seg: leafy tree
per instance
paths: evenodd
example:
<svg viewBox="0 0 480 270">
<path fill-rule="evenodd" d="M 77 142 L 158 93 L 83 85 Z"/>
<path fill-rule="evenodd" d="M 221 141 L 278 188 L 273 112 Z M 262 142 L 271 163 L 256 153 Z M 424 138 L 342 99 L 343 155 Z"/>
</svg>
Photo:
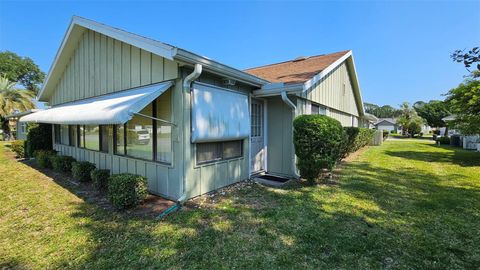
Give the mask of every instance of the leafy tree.
<svg viewBox="0 0 480 270">
<path fill-rule="evenodd" d="M 23 111 L 35 108 L 33 101 L 32 103 L 33 95 L 31 91 L 25 90 L 20 90 L 15 88 L 16 83 L 10 81 L 6 78 L 0 76 L 0 117 L 4 117 L 9 114 L 10 114 L 16 110 Z"/>
<path fill-rule="evenodd" d="M 479 47 L 475 47 L 470 50 L 466 52 L 464 51 L 466 50 L 457 50 L 452 53 L 451 57 L 453 61 L 461 63 L 462 61 L 465 66 L 466 69 L 470 72 L 475 72 L 477 75 L 479 71 L 480 73 L 480 51 Z M 476 72 L 469 69 L 472 65 L 477 67 L 475 68 L 477 68 Z"/>
<path fill-rule="evenodd" d="M 447 96 L 446 100 L 452 112 L 456 116 L 456 120 L 453 121 L 453 125 L 464 134 L 480 134 L 480 80 L 468 78 L 457 87 L 449 91 L 446 95 Z"/>
<path fill-rule="evenodd" d="M 413 106 L 419 116 L 426 120 L 429 126 L 434 127 L 445 127 L 445 122 L 441 119 L 451 114 L 446 103 L 442 101 L 436 100 L 432 100 L 427 103 L 420 101 L 415 102 Z"/>
<path fill-rule="evenodd" d="M 41 71 L 39 67 L 33 62 L 33 60 L 27 57 L 21 57 L 14 53 L 9 51 L 0 52 L 0 75 L 4 76 L 8 79 L 13 82 L 17 82 L 22 85 L 27 89 L 34 92 L 36 94 L 38 93 L 39 87 L 45 77 L 45 73 Z"/>
<path fill-rule="evenodd" d="M 397 123 L 401 125 L 404 133 L 409 134 L 412 138 L 415 134 L 419 134 L 421 130 L 421 126 L 424 122 L 424 119 L 423 119 L 419 116 L 414 108 L 410 106 L 409 102 L 405 102 L 400 106 L 400 110 L 399 110 L 401 114 L 397 120 Z"/>
<path fill-rule="evenodd" d="M 394 118 L 398 116 L 399 115 L 399 111 L 391 106 L 389 105 L 377 106 L 379 105 L 368 103 L 364 103 L 365 112 L 375 115 L 376 117 L 383 118 Z"/>
</svg>

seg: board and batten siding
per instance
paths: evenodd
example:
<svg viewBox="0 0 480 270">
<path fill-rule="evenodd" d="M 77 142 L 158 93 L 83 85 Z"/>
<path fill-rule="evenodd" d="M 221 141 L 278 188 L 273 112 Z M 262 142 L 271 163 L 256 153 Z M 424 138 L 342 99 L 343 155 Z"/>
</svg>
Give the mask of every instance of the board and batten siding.
<svg viewBox="0 0 480 270">
<path fill-rule="evenodd" d="M 52 106 L 68 102 L 101 95 L 168 80 L 176 79 L 178 76 L 178 66 L 176 62 L 168 60 L 141 49 L 114 39 L 91 30 L 85 30 L 80 39 L 68 63 L 65 67 L 61 77 L 56 84 L 54 92 L 49 102 Z"/>
<path fill-rule="evenodd" d="M 347 65 L 343 63 L 330 72 L 328 75 L 323 78 L 310 90 L 305 93 L 300 94 L 300 97 L 307 99 L 330 108 L 356 116 L 359 116 L 358 106 L 357 106 L 353 90 Z"/>
<path fill-rule="evenodd" d="M 184 106 L 184 126 L 185 154 L 184 158 L 185 166 L 185 175 L 187 198 L 194 197 L 214 190 L 249 178 L 249 138 L 243 140 L 243 157 L 200 165 L 196 165 L 196 144 L 191 143 L 191 92 L 184 92 L 185 101 L 186 106 Z M 227 86 L 222 84 L 222 78 L 204 72 L 196 81 L 242 93 L 249 94 L 252 89 L 245 85 L 238 83 L 233 86 Z M 182 76 L 183 78 L 193 71 L 189 69 L 182 69 Z"/>
</svg>

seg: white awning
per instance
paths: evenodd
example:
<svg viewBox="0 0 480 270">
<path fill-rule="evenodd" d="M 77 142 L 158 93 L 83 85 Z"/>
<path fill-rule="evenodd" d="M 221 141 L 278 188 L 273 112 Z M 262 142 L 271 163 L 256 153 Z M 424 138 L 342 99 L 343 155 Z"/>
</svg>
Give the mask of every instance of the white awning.
<svg viewBox="0 0 480 270">
<path fill-rule="evenodd" d="M 164 82 L 158 84 L 146 86 L 87 99 L 76 101 L 27 115 L 20 118 L 20 122 L 32 122 L 58 124 L 89 125 L 122 124 L 126 122 L 132 118 L 134 114 L 139 112 L 173 85 L 173 82 Z"/>
</svg>

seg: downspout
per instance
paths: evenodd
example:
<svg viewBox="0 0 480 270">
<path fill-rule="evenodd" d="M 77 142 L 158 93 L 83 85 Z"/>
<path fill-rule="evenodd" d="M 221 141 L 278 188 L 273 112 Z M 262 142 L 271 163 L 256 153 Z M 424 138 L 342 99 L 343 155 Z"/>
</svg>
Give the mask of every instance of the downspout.
<svg viewBox="0 0 480 270">
<path fill-rule="evenodd" d="M 182 175 L 183 173 L 182 182 L 183 180 L 182 189 L 182 195 L 178 198 L 176 203 L 165 210 L 157 216 L 157 219 L 161 219 L 170 213 L 177 210 L 181 208 L 186 199 L 186 189 L 185 162 L 183 162 L 183 166 Z M 182 94 L 189 93 L 191 90 L 191 86 L 192 82 L 199 78 L 202 72 L 202 65 L 198 64 L 195 64 L 194 71 L 184 78 L 183 85 Z M 184 105 L 184 111 L 186 107 L 191 105 L 189 104 L 185 104 L 185 99 L 183 99 Z M 186 156 L 186 151 L 184 146 L 184 156 Z M 183 114 L 183 118 L 185 124 L 185 114 Z"/>
<path fill-rule="evenodd" d="M 183 84 L 183 92 L 186 93 L 190 93 L 191 89 L 191 86 L 192 82 L 199 78 L 202 72 L 202 65 L 198 64 L 195 64 L 194 69 L 194 71 L 187 76 L 185 78 Z M 186 191 L 185 162 L 183 162 L 183 191 L 181 197 L 177 200 L 177 204 L 183 204 L 186 198 Z M 186 156 L 186 147 L 184 147 L 184 156 Z M 185 108 L 191 104 L 184 104 L 184 108 Z M 185 122 L 185 113 L 184 115 L 184 124 Z"/>
<path fill-rule="evenodd" d="M 292 151 L 291 166 L 292 172 L 295 178 L 299 179 L 300 177 L 301 176 L 297 173 L 296 166 L 296 157 L 294 149 L 293 140 L 293 124 L 292 127 L 292 135 L 291 139 L 292 143 Z M 288 98 L 286 91 L 282 91 L 281 93 L 281 97 L 284 102 L 291 108 L 292 112 L 292 123 L 296 116 L 296 107 L 294 103 Z"/>
</svg>

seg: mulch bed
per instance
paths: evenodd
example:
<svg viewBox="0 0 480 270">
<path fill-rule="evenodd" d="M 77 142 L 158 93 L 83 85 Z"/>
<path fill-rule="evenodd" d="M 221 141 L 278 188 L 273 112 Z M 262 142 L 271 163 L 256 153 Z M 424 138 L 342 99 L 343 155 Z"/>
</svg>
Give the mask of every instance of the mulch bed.
<svg viewBox="0 0 480 270">
<path fill-rule="evenodd" d="M 103 209 L 109 211 L 113 211 L 130 216 L 139 217 L 156 217 L 169 207 L 176 203 L 155 195 L 149 194 L 142 204 L 135 208 L 121 211 L 116 209 L 108 200 L 105 193 L 100 192 L 96 190 L 91 182 L 80 182 L 76 180 L 69 174 L 57 172 L 51 169 L 40 168 L 33 159 L 17 159 L 12 151 L 5 151 L 5 153 L 8 157 L 24 164 L 38 171 L 51 178 L 55 182 L 81 198 L 87 202 L 94 204 Z"/>
</svg>

